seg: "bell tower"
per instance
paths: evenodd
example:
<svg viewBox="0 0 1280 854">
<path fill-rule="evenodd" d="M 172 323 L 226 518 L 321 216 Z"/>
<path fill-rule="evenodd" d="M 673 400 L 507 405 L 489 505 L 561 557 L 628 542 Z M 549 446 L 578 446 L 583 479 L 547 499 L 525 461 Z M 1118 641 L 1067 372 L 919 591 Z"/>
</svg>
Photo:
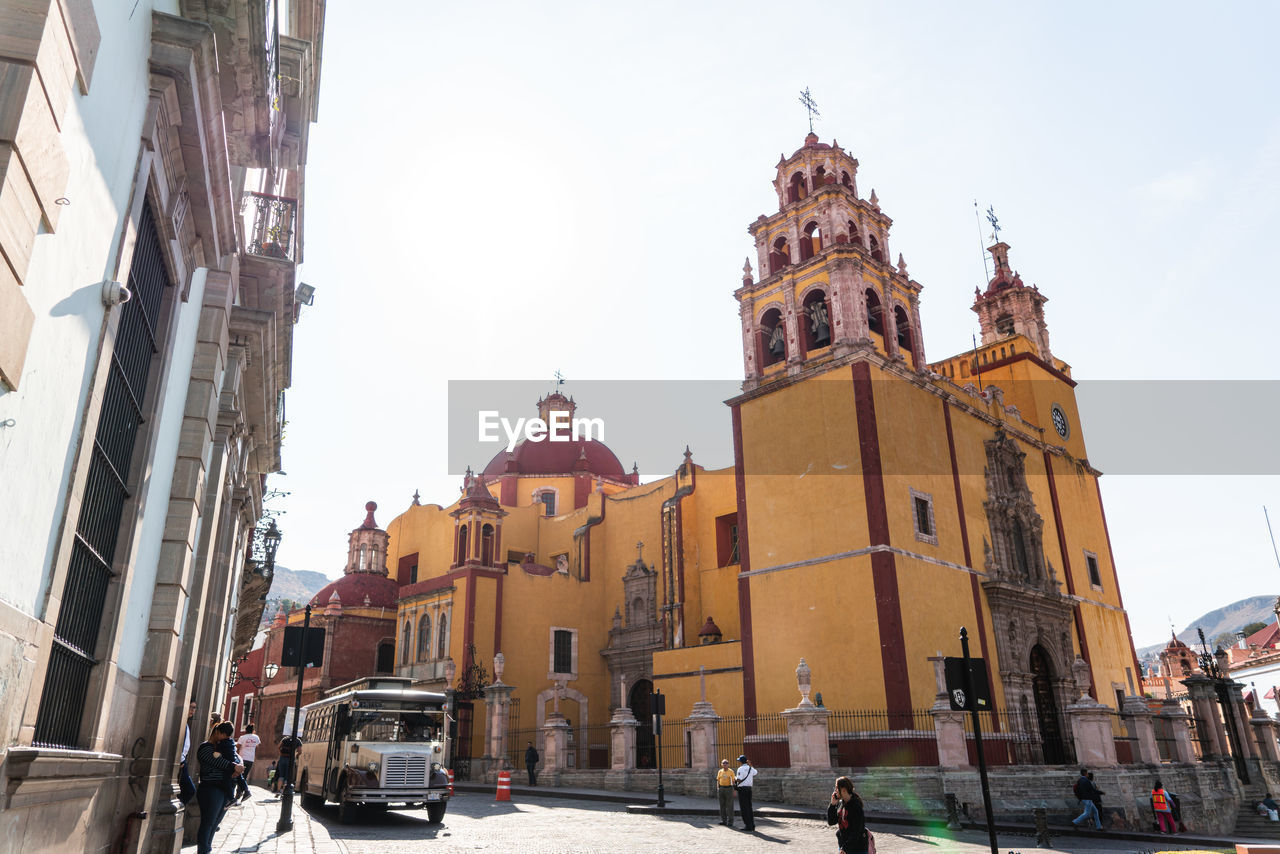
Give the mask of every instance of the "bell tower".
<svg viewBox="0 0 1280 854">
<path fill-rule="evenodd" d="M 909 278 L 902 256 L 890 264 L 889 233 L 892 220 L 882 212 L 874 189 L 868 199 L 859 198 L 857 187 L 858 162 L 834 142 L 825 145 L 812 131 L 805 138 L 803 147 L 777 163 L 774 187 L 780 205 L 777 214 L 761 216 L 747 228 L 757 246 L 758 282 L 748 258 L 740 288 L 734 293 L 740 305 L 747 390 L 858 350 L 873 349 L 916 370 L 925 370 L 918 304 L 921 285 Z"/>
<path fill-rule="evenodd" d="M 1009 245 L 1000 241 L 988 249 L 995 262 L 995 273 L 985 292 L 975 291 L 975 302 L 972 309 L 979 317 L 982 344 L 987 345 L 1019 334 L 1029 341 L 1038 357 L 1047 362 L 1052 363 L 1047 326 L 1045 320 L 1044 305 L 1048 300 L 1034 285 L 1027 287 L 1017 272 L 1011 269 L 1008 257 Z"/>
<path fill-rule="evenodd" d="M 469 466 L 464 476 L 463 495 L 456 508 L 450 513 L 455 523 L 453 568 L 472 566 L 494 567 L 505 564 L 505 557 L 501 551 L 502 541 L 502 520 L 507 514 L 489 491 L 482 476 L 475 476 Z"/>
<path fill-rule="evenodd" d="M 386 563 L 388 540 L 388 533 L 377 526 L 374 516 L 377 506 L 376 502 L 370 501 L 365 504 L 366 517 L 362 524 L 349 534 L 349 550 L 347 563 L 344 569 L 344 574 L 365 573 L 388 575 Z"/>
</svg>

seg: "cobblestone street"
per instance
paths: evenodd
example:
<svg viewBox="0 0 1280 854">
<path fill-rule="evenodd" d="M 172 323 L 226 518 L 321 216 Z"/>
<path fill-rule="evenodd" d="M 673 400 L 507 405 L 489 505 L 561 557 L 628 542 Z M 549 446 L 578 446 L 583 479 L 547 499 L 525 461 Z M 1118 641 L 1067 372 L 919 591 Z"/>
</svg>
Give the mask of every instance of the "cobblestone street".
<svg viewBox="0 0 1280 854">
<path fill-rule="evenodd" d="M 628 813 L 622 804 L 533 798 L 501 803 L 484 794 L 458 794 L 441 825 L 429 824 L 424 810 L 369 814 L 360 824 L 340 825 L 335 806 L 296 814 L 295 833 L 274 837 L 274 823 L 279 814 L 279 801 L 261 797 L 228 815 L 214 849 L 223 854 L 258 854 L 262 852 L 345 852 L 349 854 L 459 854 L 463 852 L 518 852 L 524 854 L 660 854 L 664 852 L 696 852 L 700 854 L 754 854 L 758 852 L 834 852 L 834 833 L 821 821 L 793 818 L 757 820 L 756 834 L 722 827 L 713 816 L 661 816 Z M 985 833 L 967 832 L 949 835 L 889 825 L 873 827 L 881 854 L 982 854 L 989 850 Z M 1055 851 L 1127 854 L 1205 849 L 1173 845 L 1157 847 L 1150 844 L 1081 837 L 1055 838 Z M 1033 838 L 1001 835 L 1000 853 L 1037 851 Z"/>
</svg>

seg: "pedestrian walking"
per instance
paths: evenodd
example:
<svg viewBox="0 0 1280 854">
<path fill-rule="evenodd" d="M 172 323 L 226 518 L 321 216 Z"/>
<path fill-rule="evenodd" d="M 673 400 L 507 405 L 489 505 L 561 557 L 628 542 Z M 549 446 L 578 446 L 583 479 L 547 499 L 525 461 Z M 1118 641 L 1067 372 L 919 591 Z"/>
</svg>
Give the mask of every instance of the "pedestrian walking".
<svg viewBox="0 0 1280 854">
<path fill-rule="evenodd" d="M 530 786 L 536 786 L 537 772 L 537 765 L 540 760 L 540 754 L 533 745 L 531 741 L 528 741 L 525 753 L 525 762 Z"/>
<path fill-rule="evenodd" d="M 1101 830 L 1101 822 L 1095 797 L 1100 799 L 1100 795 L 1097 791 L 1096 787 L 1090 779 L 1086 768 L 1081 768 L 1079 777 L 1073 787 L 1073 792 L 1080 803 L 1083 811 L 1071 823 L 1078 828 L 1082 823 L 1092 819 L 1095 829 Z"/>
<path fill-rule="evenodd" d="M 870 842 L 870 835 L 865 825 L 865 818 L 862 800 L 854 790 L 853 780 L 846 776 L 836 778 L 835 786 L 827 812 L 827 824 L 837 826 L 836 837 L 840 854 L 867 854 Z"/>
<path fill-rule="evenodd" d="M 1155 817 L 1156 830 L 1161 833 L 1176 833 L 1176 825 L 1173 818 L 1170 794 L 1163 787 L 1162 782 L 1156 780 L 1151 794 L 1150 801 Z"/>
<path fill-rule="evenodd" d="M 212 840 L 227 805 L 234 797 L 234 777 L 244 772 L 244 766 L 225 757 L 222 752 L 222 743 L 229 740 L 235 729 L 230 723 L 222 723 L 210 733 L 210 739 L 199 745 L 197 752 L 200 780 L 196 793 L 201 815 L 197 836 L 197 854 L 209 854 L 212 850 Z M 234 756 L 234 744 L 231 750 Z"/>
<path fill-rule="evenodd" d="M 247 724 L 244 732 L 237 740 L 237 751 L 245 767 L 244 773 L 237 778 L 238 790 L 242 802 L 251 798 L 251 791 L 247 783 L 256 758 L 256 749 L 262 739 L 254 733 L 255 728 L 253 724 Z"/>
<path fill-rule="evenodd" d="M 272 791 L 278 794 L 278 790 L 281 786 L 286 787 L 293 781 L 294 758 L 296 749 L 301 746 L 301 741 L 291 735 L 284 735 L 278 743 L 279 758 L 276 767 L 276 774 Z"/>
<path fill-rule="evenodd" d="M 196 788 L 189 771 L 187 762 L 190 749 L 191 729 L 197 710 L 195 701 L 191 701 L 189 705 L 189 713 L 184 730 L 183 746 L 181 752 L 178 776 L 179 790 L 179 801 L 186 806 L 195 796 Z"/>
<path fill-rule="evenodd" d="M 1099 827 L 1105 824 L 1103 818 L 1103 809 L 1101 796 L 1106 793 L 1097 787 L 1093 771 L 1088 771 L 1086 775 L 1090 783 L 1094 785 L 1094 791 L 1091 800 L 1093 801 L 1098 814 Z"/>
<path fill-rule="evenodd" d="M 737 791 L 740 811 L 743 819 L 744 829 L 749 832 L 754 832 L 754 817 L 752 806 L 753 783 L 758 772 L 752 765 L 746 755 L 739 755 L 738 760 L 740 764 L 735 774 L 735 787 Z"/>
<path fill-rule="evenodd" d="M 716 775 L 717 791 L 720 814 L 720 824 L 732 828 L 734 811 L 734 788 L 735 776 L 728 759 L 723 759 Z"/>
</svg>

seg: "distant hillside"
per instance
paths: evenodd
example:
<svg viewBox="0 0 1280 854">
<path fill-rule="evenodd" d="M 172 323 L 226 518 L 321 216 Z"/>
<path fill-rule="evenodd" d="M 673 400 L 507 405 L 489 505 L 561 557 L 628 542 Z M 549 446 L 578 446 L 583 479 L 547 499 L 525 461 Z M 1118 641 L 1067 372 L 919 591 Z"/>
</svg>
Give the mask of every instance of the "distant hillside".
<svg viewBox="0 0 1280 854">
<path fill-rule="evenodd" d="M 287 608 L 303 606 L 332 580 L 319 572 L 303 570 L 293 570 L 277 564 L 263 615 L 263 625 L 269 624 L 284 603 Z"/>
<path fill-rule="evenodd" d="M 1202 628 L 1211 647 L 1215 638 L 1224 633 L 1233 634 L 1252 622 L 1271 623 L 1276 619 L 1272 609 L 1277 599 L 1272 594 L 1244 599 L 1206 613 L 1192 622 L 1177 634 L 1180 640 L 1190 646 L 1197 646 L 1199 641 L 1196 629 Z M 1167 637 L 1155 644 L 1137 649 L 1138 658 L 1145 659 L 1158 653 L 1168 642 Z"/>
</svg>

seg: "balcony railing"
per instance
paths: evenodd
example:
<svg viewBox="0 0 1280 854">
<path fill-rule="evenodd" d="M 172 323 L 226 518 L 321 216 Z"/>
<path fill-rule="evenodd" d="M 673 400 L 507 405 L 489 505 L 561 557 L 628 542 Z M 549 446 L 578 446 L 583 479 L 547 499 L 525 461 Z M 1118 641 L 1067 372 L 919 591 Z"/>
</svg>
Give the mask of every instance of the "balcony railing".
<svg viewBox="0 0 1280 854">
<path fill-rule="evenodd" d="M 289 261 L 296 261 L 296 247 L 295 234 L 297 215 L 297 199 L 255 192 L 250 192 L 245 195 L 244 214 L 247 227 L 247 252 L 252 255 Z"/>
</svg>

